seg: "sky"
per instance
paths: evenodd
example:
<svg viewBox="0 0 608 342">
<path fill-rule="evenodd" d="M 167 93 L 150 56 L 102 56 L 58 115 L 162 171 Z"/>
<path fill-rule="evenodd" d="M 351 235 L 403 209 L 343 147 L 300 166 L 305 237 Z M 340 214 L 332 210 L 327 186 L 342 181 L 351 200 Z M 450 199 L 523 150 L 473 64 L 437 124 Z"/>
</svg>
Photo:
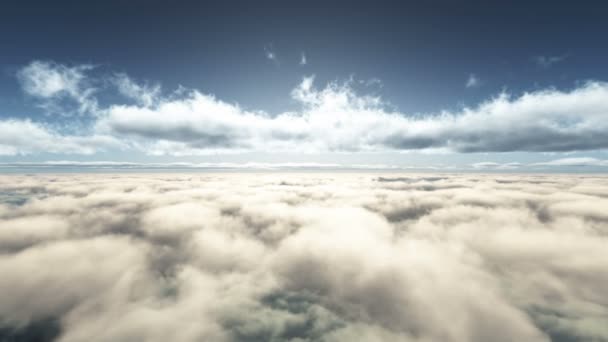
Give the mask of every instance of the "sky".
<svg viewBox="0 0 608 342">
<path fill-rule="evenodd" d="M 0 10 L 0 163 L 3 170 L 46 167 L 83 169 L 98 168 L 329 168 L 506 171 L 604 172 L 608 166 L 608 88 L 607 47 L 602 40 L 608 33 L 608 5 L 601 2 L 559 3 L 544 1 L 526 2 L 380 1 L 376 2 L 338 1 L 275 2 L 109 1 L 94 3 L 71 1 L 7 1 Z"/>
</svg>

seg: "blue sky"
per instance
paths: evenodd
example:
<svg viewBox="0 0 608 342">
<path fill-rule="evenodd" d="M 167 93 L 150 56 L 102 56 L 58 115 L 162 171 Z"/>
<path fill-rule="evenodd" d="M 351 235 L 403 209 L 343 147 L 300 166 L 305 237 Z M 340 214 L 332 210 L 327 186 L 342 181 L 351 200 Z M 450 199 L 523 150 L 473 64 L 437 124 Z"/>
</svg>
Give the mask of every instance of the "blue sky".
<svg viewBox="0 0 608 342">
<path fill-rule="evenodd" d="M 6 167 L 69 164 L 76 168 L 105 166 L 178 165 L 190 167 L 335 167 L 523 171 L 603 171 L 608 165 L 608 87 L 607 48 L 602 42 L 608 31 L 608 6 L 596 1 L 573 4 L 511 2 L 505 5 L 482 2 L 435 2 L 423 4 L 412 2 L 248 2 L 220 3 L 144 1 L 91 3 L 26 1 L 3 4 L 0 22 L 0 162 Z"/>
</svg>

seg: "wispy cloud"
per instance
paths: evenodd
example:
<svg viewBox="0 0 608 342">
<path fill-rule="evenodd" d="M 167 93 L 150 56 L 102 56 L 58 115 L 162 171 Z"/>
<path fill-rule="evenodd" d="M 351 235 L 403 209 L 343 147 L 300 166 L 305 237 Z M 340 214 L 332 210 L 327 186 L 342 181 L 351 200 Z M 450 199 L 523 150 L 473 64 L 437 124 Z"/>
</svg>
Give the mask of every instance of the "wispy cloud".
<svg viewBox="0 0 608 342">
<path fill-rule="evenodd" d="M 472 88 L 480 86 L 480 79 L 474 74 L 469 74 L 469 75 L 465 83 L 465 87 L 468 88 Z"/>
<path fill-rule="evenodd" d="M 245 162 L 241 163 L 228 163 L 230 162 L 210 163 L 173 162 L 167 163 L 144 163 L 113 161 L 81 161 L 59 160 L 57 161 L 0 163 L 0 168 L 27 169 L 66 169 L 70 168 L 87 169 L 108 169 L 112 170 L 131 169 L 164 169 L 168 170 L 175 169 L 210 170 L 330 170 L 411 170 L 416 169 L 421 170 L 429 168 L 427 167 L 403 167 L 394 165 L 380 164 L 353 164 L 331 163 L 298 163 L 294 162 L 276 163 Z M 438 169 L 434 167 L 431 169 Z"/>
<path fill-rule="evenodd" d="M 306 54 L 303 52 L 302 52 L 300 57 L 300 61 L 299 64 L 302 65 L 307 65 L 308 63 Z"/>
<path fill-rule="evenodd" d="M 97 110 L 98 104 L 94 95 L 96 91 L 95 87 L 90 83 L 86 73 L 94 68 L 92 65 L 82 65 L 68 66 L 47 61 L 35 61 L 20 70 L 17 74 L 19 80 L 25 93 L 39 100 L 40 100 L 39 106 L 45 109 L 48 113 L 53 114 L 70 115 L 75 113 L 79 114 L 92 113 Z M 72 102 L 68 106 L 62 102 L 65 98 Z"/>
<path fill-rule="evenodd" d="M 277 65 L 279 64 L 279 60 L 276 52 L 272 45 L 268 45 L 264 47 L 264 52 L 266 59 L 267 59 Z"/>
<path fill-rule="evenodd" d="M 5 155 L 20 155 L 42 153 L 82 154 L 89 155 L 101 151 L 109 149 L 119 149 L 125 147 L 121 139 L 113 136 L 96 134 L 88 135 L 66 135 L 51 129 L 42 124 L 33 122 L 29 120 L 22 120 L 13 119 L 9 120 L 0 120 L 0 156 Z"/>
<path fill-rule="evenodd" d="M 486 169 L 505 170 L 511 170 L 520 168 L 524 166 L 524 165 L 518 162 L 501 163 L 495 162 L 480 162 L 472 164 L 473 169 L 477 169 L 482 170 Z"/>
<path fill-rule="evenodd" d="M 127 75 L 123 73 L 116 73 L 110 80 L 115 84 L 119 93 L 135 101 L 140 105 L 148 107 L 158 102 L 161 94 L 161 86 L 158 84 L 139 84 L 134 81 Z"/>
<path fill-rule="evenodd" d="M 533 61 L 537 64 L 536 65 L 542 68 L 549 68 L 556 64 L 561 62 L 565 60 L 567 57 L 566 55 L 562 55 L 558 56 L 535 56 Z"/>
<path fill-rule="evenodd" d="M 580 157 L 576 158 L 564 158 L 550 161 L 531 164 L 533 166 L 584 166 L 582 167 L 589 166 L 608 166 L 608 160 L 604 160 L 590 157 Z"/>
</svg>

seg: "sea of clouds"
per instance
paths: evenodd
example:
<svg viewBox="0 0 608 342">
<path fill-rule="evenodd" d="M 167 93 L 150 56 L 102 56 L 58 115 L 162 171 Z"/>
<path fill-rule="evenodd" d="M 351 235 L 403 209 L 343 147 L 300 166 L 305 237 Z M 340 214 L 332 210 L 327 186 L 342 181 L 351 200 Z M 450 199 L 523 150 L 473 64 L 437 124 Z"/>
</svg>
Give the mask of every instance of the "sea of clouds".
<svg viewBox="0 0 608 342">
<path fill-rule="evenodd" d="M 596 176 L 555 175 L 476 175 L 235 173 L 231 174 L 187 174 L 0 175 L 0 341 L 440 341 L 608 341 L 608 177 Z"/>
</svg>

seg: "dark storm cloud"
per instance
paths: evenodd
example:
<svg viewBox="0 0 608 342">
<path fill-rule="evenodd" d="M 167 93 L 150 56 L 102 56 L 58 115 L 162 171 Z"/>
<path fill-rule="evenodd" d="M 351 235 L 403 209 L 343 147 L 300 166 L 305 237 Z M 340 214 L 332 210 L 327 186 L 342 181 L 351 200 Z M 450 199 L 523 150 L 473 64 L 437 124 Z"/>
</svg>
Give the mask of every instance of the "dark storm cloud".
<svg viewBox="0 0 608 342">
<path fill-rule="evenodd" d="M 605 177 L 578 176 L 497 176 L 339 175 L 266 175 L 133 175 L 1 176 L 0 191 L 26 197 L 22 203 L 6 201 L 0 204 L 0 274 L 0 336 L 49 336 L 60 341 L 196 340 L 235 341 L 488 341 L 546 341 L 557 338 L 582 341 L 608 340 L 604 324 L 608 316 L 604 286 L 608 280 L 606 248 L 608 182 Z"/>
</svg>

